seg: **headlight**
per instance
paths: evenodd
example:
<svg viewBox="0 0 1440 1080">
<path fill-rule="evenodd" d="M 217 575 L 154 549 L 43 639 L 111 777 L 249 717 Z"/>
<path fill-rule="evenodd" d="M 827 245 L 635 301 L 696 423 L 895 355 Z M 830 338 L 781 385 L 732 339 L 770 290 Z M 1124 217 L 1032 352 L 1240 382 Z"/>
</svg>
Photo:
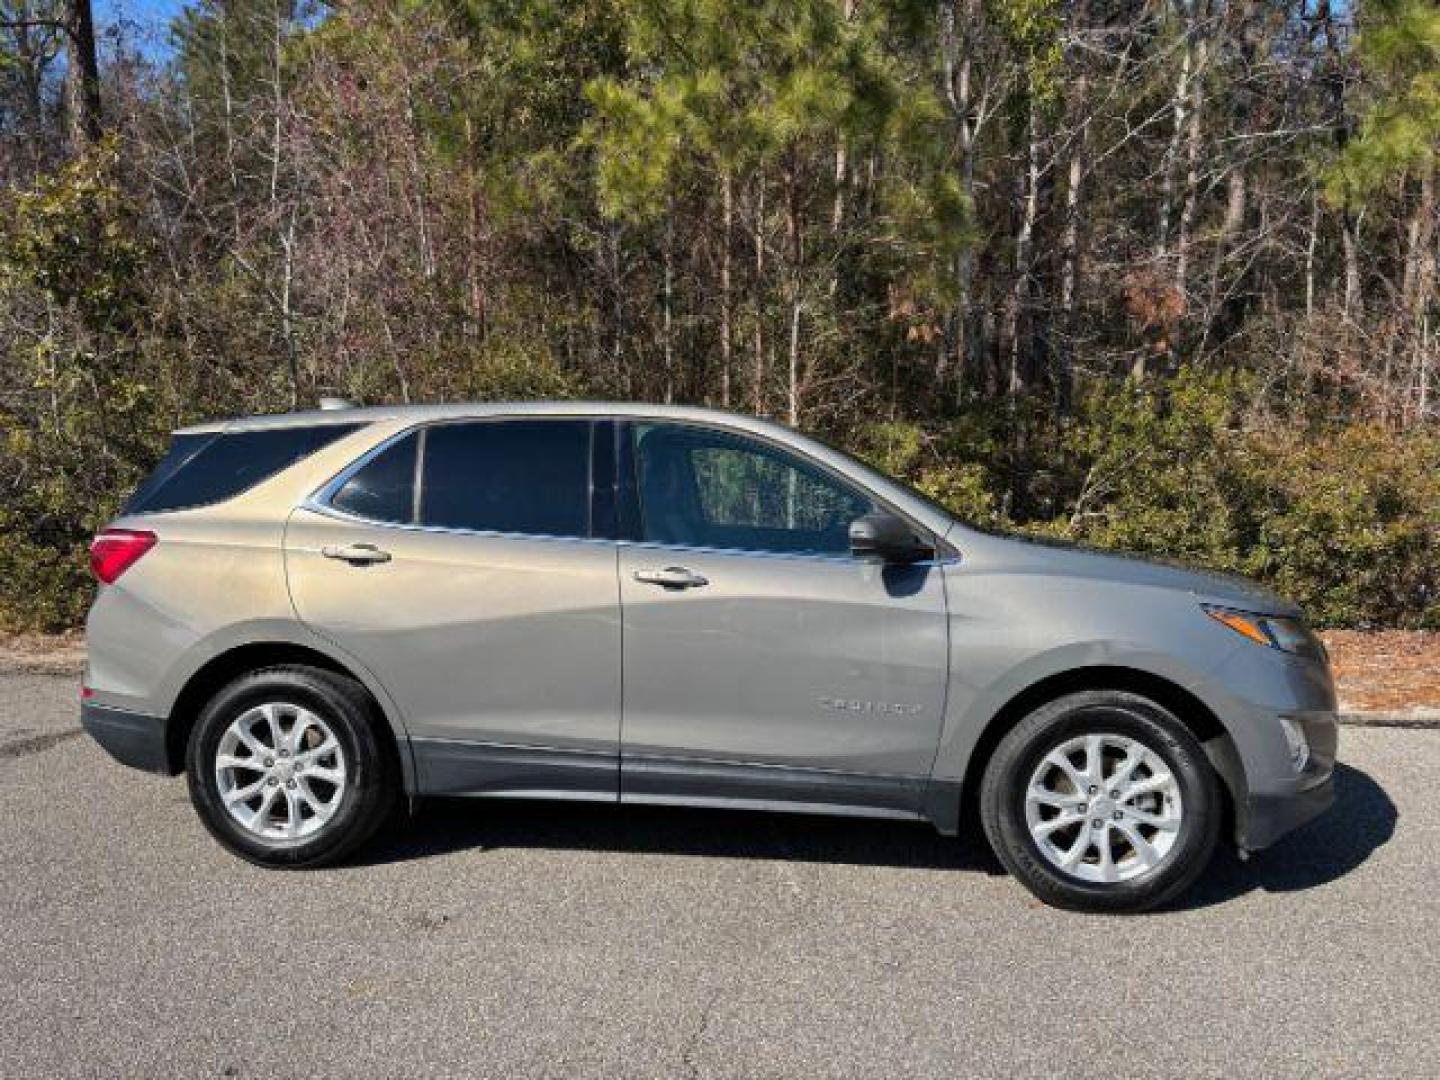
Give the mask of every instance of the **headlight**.
<svg viewBox="0 0 1440 1080">
<path fill-rule="evenodd" d="M 1290 654 L 1323 661 L 1326 657 L 1324 646 L 1303 620 L 1291 617 L 1262 615 L 1207 604 L 1201 606 L 1207 615 L 1234 631 L 1256 643 Z"/>
</svg>

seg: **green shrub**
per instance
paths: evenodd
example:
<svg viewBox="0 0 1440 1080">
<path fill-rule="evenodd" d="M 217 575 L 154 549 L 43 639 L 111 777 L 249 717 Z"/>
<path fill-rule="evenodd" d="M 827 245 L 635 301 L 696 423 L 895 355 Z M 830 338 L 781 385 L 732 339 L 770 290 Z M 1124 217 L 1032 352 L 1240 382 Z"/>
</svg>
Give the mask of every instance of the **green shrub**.
<svg viewBox="0 0 1440 1080">
<path fill-rule="evenodd" d="M 1333 626 L 1440 626 L 1440 435 L 1423 431 L 1401 433 L 1366 425 L 1294 427 L 1281 419 L 1251 413 L 1254 389 L 1244 377 L 1183 371 L 1169 382 L 1126 383 L 1093 389 L 1079 398 L 1074 416 L 1062 421 L 991 414 L 966 416 L 930 433 L 911 423 L 878 424 L 857 433 L 858 451 L 881 468 L 898 473 L 967 522 L 1066 539 L 1107 549 L 1175 559 L 1197 567 L 1245 574 L 1302 603 L 1317 623 Z"/>
<path fill-rule="evenodd" d="M 1256 540 L 1247 552 L 1244 568 L 1305 605 L 1316 621 L 1337 625 L 1405 625 L 1440 626 L 1440 438 L 1419 433 L 1402 436 L 1374 427 L 1354 426 L 1301 438 L 1293 435 L 1252 436 L 1248 443 L 1257 487 L 1263 489 L 1264 501 L 1253 510 L 1257 528 Z"/>
<path fill-rule="evenodd" d="M 906 422 L 877 423 L 851 432 L 851 448 L 884 471 L 900 476 L 971 524 L 1007 528 L 1246 574 L 1303 603 L 1317 623 L 1335 626 L 1440 626 L 1440 434 L 1399 433 L 1372 426 L 1295 427 L 1248 411 L 1253 389 L 1242 378 L 1184 372 L 1165 384 L 1133 383 L 1082 393 L 1071 417 L 976 409 L 929 426 Z M 6 494 L 0 504 L 0 628 L 55 631 L 77 626 L 90 596 L 84 544 L 162 448 L 161 427 L 132 426 L 128 441 L 98 441 L 78 406 L 53 429 L 28 427 L 0 412 L 0 475 Z M 565 377 L 548 353 L 499 334 L 483 350 L 448 361 L 456 397 L 569 397 L 584 392 Z M 127 415 L 147 417 L 138 391 Z"/>
</svg>

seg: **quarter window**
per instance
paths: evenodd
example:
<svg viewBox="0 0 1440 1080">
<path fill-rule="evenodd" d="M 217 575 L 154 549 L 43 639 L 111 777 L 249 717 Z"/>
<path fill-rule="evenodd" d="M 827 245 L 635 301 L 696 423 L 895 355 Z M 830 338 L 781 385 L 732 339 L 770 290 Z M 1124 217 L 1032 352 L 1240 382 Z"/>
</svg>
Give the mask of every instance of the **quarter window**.
<svg viewBox="0 0 1440 1080">
<path fill-rule="evenodd" d="M 126 504 L 123 512 L 134 514 L 159 512 L 207 505 L 224 501 L 267 479 L 341 437 L 359 429 L 357 424 L 331 424 L 305 427 L 285 427 L 214 434 L 175 436 L 166 456 Z"/>
<path fill-rule="evenodd" d="M 590 422 L 566 420 L 506 420 L 435 425 L 427 430 L 422 469 L 420 523 L 429 526 L 565 537 L 589 536 L 589 478 Z"/>
<path fill-rule="evenodd" d="M 870 499 L 799 458 L 776 447 L 726 433 L 674 425 L 635 424 L 632 428 L 643 539 L 653 543 L 769 552 L 843 554 L 849 551 L 848 528 L 852 521 L 876 508 Z"/>
<path fill-rule="evenodd" d="M 413 522 L 414 506 L 414 488 L 418 437 L 413 433 L 388 446 L 349 476 L 329 501 L 337 509 L 365 519 L 381 522 L 408 523 Z"/>
</svg>

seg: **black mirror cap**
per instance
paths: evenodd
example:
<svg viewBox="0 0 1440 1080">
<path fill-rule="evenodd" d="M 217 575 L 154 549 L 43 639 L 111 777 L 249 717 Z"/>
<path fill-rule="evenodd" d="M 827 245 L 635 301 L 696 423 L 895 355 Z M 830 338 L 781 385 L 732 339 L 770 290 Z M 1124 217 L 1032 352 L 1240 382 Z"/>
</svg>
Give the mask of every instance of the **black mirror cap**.
<svg viewBox="0 0 1440 1080">
<path fill-rule="evenodd" d="M 877 512 L 857 518 L 849 527 L 850 552 L 857 558 L 875 559 L 894 564 L 910 564 L 933 557 L 934 549 L 918 537 L 910 525 L 895 515 L 883 512 Z"/>
</svg>

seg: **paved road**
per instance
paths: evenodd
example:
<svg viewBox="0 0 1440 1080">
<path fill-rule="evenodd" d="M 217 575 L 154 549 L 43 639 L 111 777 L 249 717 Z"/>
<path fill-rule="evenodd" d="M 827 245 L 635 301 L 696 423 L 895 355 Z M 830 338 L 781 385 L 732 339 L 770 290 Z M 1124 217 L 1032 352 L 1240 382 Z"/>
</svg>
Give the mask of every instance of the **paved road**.
<svg viewBox="0 0 1440 1080">
<path fill-rule="evenodd" d="M 1436 1075 L 1440 1056 L 1440 865 L 1440 732 L 1347 728 L 1337 810 L 1247 866 L 1226 855 L 1179 909 L 1136 919 L 1083 917 L 1042 909 L 995 869 L 976 841 L 945 841 L 921 826 L 715 812 L 471 803 L 436 804 L 361 864 L 324 872 L 268 874 L 222 854 L 190 814 L 183 784 L 119 768 L 76 731 L 74 678 L 0 674 L 0 1077 L 158 1075 L 257 1077 L 371 1075 L 748 1077 L 1058 1075 L 1066 1077 Z"/>
</svg>

